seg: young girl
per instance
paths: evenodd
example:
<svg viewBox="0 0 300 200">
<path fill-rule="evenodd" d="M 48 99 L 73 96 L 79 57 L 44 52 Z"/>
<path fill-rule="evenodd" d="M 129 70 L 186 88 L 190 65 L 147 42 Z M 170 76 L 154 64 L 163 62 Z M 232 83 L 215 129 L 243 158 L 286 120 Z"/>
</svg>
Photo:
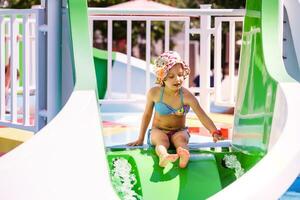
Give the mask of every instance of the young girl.
<svg viewBox="0 0 300 200">
<path fill-rule="evenodd" d="M 209 130 L 213 137 L 214 142 L 220 139 L 220 133 L 210 118 L 206 114 L 200 106 L 194 95 L 182 86 L 185 78 L 189 75 L 190 69 L 183 61 L 177 52 L 169 51 L 160 55 L 156 61 L 155 66 L 155 74 L 156 72 L 158 86 L 151 88 L 148 92 L 146 106 L 143 116 L 139 136 L 137 140 L 127 145 L 133 146 L 142 145 L 145 137 L 146 130 L 152 117 L 153 107 L 155 107 L 155 112 L 150 136 L 151 142 L 155 147 L 155 151 L 159 158 L 159 166 L 164 167 L 170 162 L 175 162 L 179 158 L 179 167 L 184 168 L 187 166 L 190 155 L 188 147 L 189 137 L 188 129 L 185 124 L 186 119 L 186 115 L 191 107 L 204 126 Z M 170 154 L 166 151 L 170 146 L 171 143 L 176 149 L 177 154 Z"/>
</svg>

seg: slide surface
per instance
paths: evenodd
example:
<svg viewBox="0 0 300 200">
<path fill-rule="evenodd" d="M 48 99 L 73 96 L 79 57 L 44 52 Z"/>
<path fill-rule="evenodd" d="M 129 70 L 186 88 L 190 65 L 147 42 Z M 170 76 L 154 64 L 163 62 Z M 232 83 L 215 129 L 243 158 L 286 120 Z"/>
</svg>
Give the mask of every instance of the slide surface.
<svg viewBox="0 0 300 200">
<path fill-rule="evenodd" d="M 297 121 L 300 110 L 298 105 L 300 101 L 300 84 L 287 73 L 282 59 L 280 26 L 281 22 L 281 2 L 277 0 L 264 1 L 260 0 L 247 1 L 247 10 L 245 19 L 237 106 L 235 118 L 233 142 L 233 150 L 239 157 L 242 166 L 248 172 L 235 181 L 230 177 L 226 177 L 227 169 L 222 168 L 220 157 L 210 152 L 202 152 L 192 153 L 191 162 L 187 169 L 178 169 L 178 165 L 174 164 L 172 168 L 167 169 L 169 173 L 157 167 L 157 158 L 151 149 L 141 149 L 105 152 L 103 140 L 101 133 L 101 121 L 98 111 L 98 95 L 95 89 L 97 84 L 93 66 L 92 51 L 88 41 L 87 8 L 85 1 L 70 1 L 68 5 L 72 50 L 71 58 L 74 69 L 75 83 L 74 90 L 65 106 L 52 121 L 31 139 L 0 158 L 0 199 L 119 199 L 112 187 L 109 170 L 115 157 L 125 157 L 134 167 L 135 173 L 139 187 L 137 191 L 146 199 L 161 199 L 165 194 L 167 199 L 199 199 L 211 196 L 211 199 L 275 199 L 280 197 L 298 175 L 300 170 L 300 149 L 298 144 L 300 140 Z M 297 32 L 292 28 L 292 33 L 297 36 Z M 295 42 L 295 49 L 299 47 Z"/>
<path fill-rule="evenodd" d="M 214 155 L 209 153 L 192 153 L 189 164 L 185 170 L 178 167 L 178 162 L 167 166 L 165 169 L 158 166 L 158 158 L 153 149 L 133 149 L 135 150 L 115 151 L 108 152 L 108 158 L 112 166 L 114 158 L 115 159 L 125 158 L 135 170 L 133 170 L 138 183 L 136 187 L 141 189 L 137 191 L 142 197 L 142 199 L 191 199 L 189 200 L 204 199 L 214 194 L 222 189 L 217 164 Z M 121 194 L 120 196 L 124 198 Z"/>
<path fill-rule="evenodd" d="M 283 37 L 282 39 L 283 2 L 279 0 L 266 1 L 256 0 L 254 1 L 247 1 L 247 9 L 244 23 L 243 42 L 240 64 L 240 75 L 238 96 L 234 127 L 233 145 L 247 154 L 256 154 L 265 156 L 256 165 L 243 176 L 215 195 L 210 199 L 278 199 L 289 187 L 297 177 L 300 171 L 300 149 L 297 143 L 300 139 L 298 124 L 300 93 L 300 86 L 299 82 L 287 73 L 292 70 L 285 66 L 283 59 L 285 53 L 282 49 Z M 295 19 L 299 20 L 299 11 L 295 12 L 290 8 L 299 8 L 299 1 L 284 1 L 291 29 L 293 35 L 288 42 L 293 44 L 296 50 L 299 48 L 299 42 L 295 39 L 295 35 L 299 35 L 298 29 L 293 26 Z M 300 67 L 293 64 L 294 72 Z M 272 187 L 272 191 L 268 190 Z"/>
<path fill-rule="evenodd" d="M 66 104 L 54 119 L 29 140 L 4 155 L 0 159 L 0 199 L 11 200 L 26 199 L 35 200 L 76 199 L 80 200 L 85 199 L 119 199 L 111 186 L 110 177 L 108 171 L 108 166 L 101 131 L 101 120 L 99 115 L 98 98 L 96 87 L 96 79 L 94 69 L 94 64 L 92 58 L 92 50 L 90 46 L 88 29 L 87 8 L 86 1 L 73 1 L 69 0 L 67 6 L 68 10 L 67 16 L 71 35 L 69 45 L 72 66 L 74 70 L 75 82 L 74 90 Z"/>
</svg>

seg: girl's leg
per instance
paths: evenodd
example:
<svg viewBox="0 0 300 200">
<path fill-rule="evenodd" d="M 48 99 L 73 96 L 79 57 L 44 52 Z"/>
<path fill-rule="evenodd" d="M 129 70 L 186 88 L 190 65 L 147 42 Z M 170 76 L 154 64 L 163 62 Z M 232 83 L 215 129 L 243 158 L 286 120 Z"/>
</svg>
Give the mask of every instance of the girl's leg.
<svg viewBox="0 0 300 200">
<path fill-rule="evenodd" d="M 169 149 L 170 143 L 168 137 L 162 130 L 156 129 L 155 128 L 151 130 L 151 143 L 156 146 L 155 147 L 156 154 L 158 155 L 159 159 L 159 164 L 161 167 L 165 167 L 169 162 L 174 162 L 178 159 L 178 155 L 176 154 L 169 154 L 167 151 L 168 147 Z"/>
<path fill-rule="evenodd" d="M 176 149 L 177 153 L 180 158 L 179 162 L 179 166 L 180 168 L 184 168 L 187 166 L 190 156 L 189 150 L 188 146 L 189 136 L 187 132 L 187 130 L 183 130 L 185 131 L 180 131 L 175 133 L 172 137 L 171 139 Z"/>
</svg>

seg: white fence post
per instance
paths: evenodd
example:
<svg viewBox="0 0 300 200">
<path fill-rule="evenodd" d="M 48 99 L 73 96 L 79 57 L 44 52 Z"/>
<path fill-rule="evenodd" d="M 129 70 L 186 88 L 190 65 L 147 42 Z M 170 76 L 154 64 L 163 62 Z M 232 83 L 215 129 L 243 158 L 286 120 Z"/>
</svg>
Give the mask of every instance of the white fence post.
<svg viewBox="0 0 300 200">
<path fill-rule="evenodd" d="M 131 78 L 132 80 L 131 73 L 131 62 L 132 40 L 132 22 L 131 20 L 127 20 L 127 52 L 127 61 L 126 82 L 127 98 L 130 98 L 131 96 Z"/>
<path fill-rule="evenodd" d="M 23 18 L 23 31 L 22 35 L 23 47 L 23 53 L 22 51 L 23 57 L 23 75 L 22 73 L 23 79 L 23 124 L 26 126 L 30 125 L 30 103 L 29 94 L 30 96 L 29 79 L 30 75 L 29 68 L 29 48 L 30 50 L 29 41 L 30 37 L 29 32 L 29 17 L 28 15 L 24 15 Z"/>
<path fill-rule="evenodd" d="M 107 34 L 107 95 L 105 95 L 109 98 L 111 98 L 112 92 L 112 58 L 112 51 L 113 33 L 113 22 L 112 20 L 108 20 L 107 29 L 108 29 Z"/>
<path fill-rule="evenodd" d="M 211 33 L 208 31 L 211 27 L 211 16 L 209 15 L 201 15 L 200 18 L 200 27 L 201 31 L 200 38 L 200 103 L 205 112 L 210 112 L 210 62 L 210 58 L 211 52 L 210 54 L 211 46 Z M 201 5 L 200 8 L 203 9 L 211 9 L 211 5 Z"/>
<path fill-rule="evenodd" d="M 189 49 L 190 51 L 190 18 L 189 18 L 184 21 L 184 60 L 187 65 L 189 65 L 190 61 L 189 63 L 190 52 Z M 184 84 L 185 84 L 186 87 L 189 87 L 189 77 L 187 77 Z"/>
<path fill-rule="evenodd" d="M 215 96 L 214 94 L 215 99 L 214 100 L 215 102 L 222 101 L 221 96 L 221 87 L 222 71 L 221 64 L 222 54 L 221 49 L 222 51 L 222 22 L 219 18 L 215 18 L 215 28 L 214 47 L 214 80 Z"/>
<path fill-rule="evenodd" d="M 17 66 L 19 59 L 17 39 L 17 35 L 19 31 L 19 27 L 17 23 L 16 16 L 17 15 L 12 15 L 10 19 L 11 34 L 10 39 L 10 43 L 11 47 L 10 52 L 10 61 L 9 61 L 11 66 L 10 69 L 10 86 L 11 106 L 11 122 L 16 124 L 17 120 Z"/>
<path fill-rule="evenodd" d="M 3 121 L 5 120 L 5 48 L 2 47 L 5 47 L 5 33 L 4 28 L 5 30 L 4 17 L 2 16 L 0 16 L 0 55 L 0 103 L 0 120 Z"/>
<path fill-rule="evenodd" d="M 165 53 L 167 51 L 169 51 L 170 41 L 170 22 L 169 20 L 165 20 L 165 28 L 164 43 L 164 49 Z"/>
<path fill-rule="evenodd" d="M 151 20 L 146 20 L 146 81 L 145 79 L 146 83 L 146 90 L 145 95 L 147 92 L 150 88 L 150 69 L 151 53 Z"/>
</svg>

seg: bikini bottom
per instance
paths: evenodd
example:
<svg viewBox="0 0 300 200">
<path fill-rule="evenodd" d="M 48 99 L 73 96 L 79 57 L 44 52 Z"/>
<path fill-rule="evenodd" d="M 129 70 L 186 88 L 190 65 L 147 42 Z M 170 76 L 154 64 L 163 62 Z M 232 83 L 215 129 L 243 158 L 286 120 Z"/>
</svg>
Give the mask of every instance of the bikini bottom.
<svg viewBox="0 0 300 200">
<path fill-rule="evenodd" d="M 189 137 L 190 137 L 190 132 L 189 134 L 188 127 L 184 127 L 186 128 L 182 128 L 174 130 L 171 130 L 159 129 L 163 131 L 169 131 L 164 133 L 168 136 L 169 141 L 171 142 L 171 139 L 173 135 L 179 131 L 183 131 L 187 130 L 188 131 L 186 131 Z M 150 140 L 151 136 L 151 130 L 153 129 L 149 129 L 148 131 L 147 138 L 147 144 L 152 145 L 151 142 L 151 138 Z"/>
</svg>

